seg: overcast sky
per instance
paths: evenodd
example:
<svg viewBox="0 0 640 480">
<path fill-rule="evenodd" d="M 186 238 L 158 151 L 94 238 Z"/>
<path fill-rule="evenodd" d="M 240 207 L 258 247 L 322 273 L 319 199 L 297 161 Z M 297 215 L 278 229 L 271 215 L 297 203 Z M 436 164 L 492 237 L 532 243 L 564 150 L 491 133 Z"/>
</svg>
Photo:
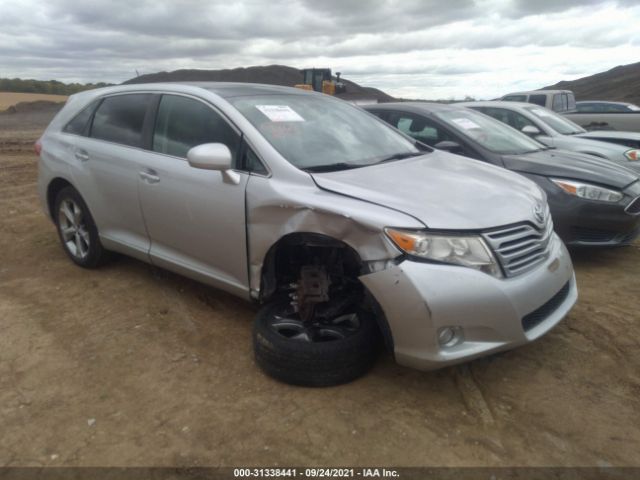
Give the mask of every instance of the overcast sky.
<svg viewBox="0 0 640 480">
<path fill-rule="evenodd" d="M 0 76 L 88 82 L 106 81 L 118 83 L 140 73 L 187 68 L 217 69 L 256 65 L 282 64 L 297 67 L 328 67 L 361 84 L 377 87 L 395 96 L 432 99 L 465 97 L 489 98 L 520 89 L 537 88 L 565 79 L 574 79 L 620 65 L 640 61 L 640 1 L 542 0 L 253 0 L 249 1 L 143 0 L 0 0 Z"/>
</svg>

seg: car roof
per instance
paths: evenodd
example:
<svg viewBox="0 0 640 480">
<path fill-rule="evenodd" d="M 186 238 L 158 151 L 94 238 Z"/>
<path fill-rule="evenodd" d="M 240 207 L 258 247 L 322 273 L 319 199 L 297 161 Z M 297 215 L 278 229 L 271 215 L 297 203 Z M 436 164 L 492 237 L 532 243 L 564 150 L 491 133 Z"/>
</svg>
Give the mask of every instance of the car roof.
<svg viewBox="0 0 640 480">
<path fill-rule="evenodd" d="M 540 89 L 542 90 L 522 91 L 509 93 L 500 97 L 502 98 L 513 95 L 524 95 L 545 94 L 568 93 L 574 93 L 570 90 L 554 89 Z"/>
<path fill-rule="evenodd" d="M 147 91 L 190 92 L 194 93 L 199 90 L 203 90 L 211 92 L 221 97 L 226 98 L 241 96 L 268 94 L 311 95 L 318 93 L 297 88 L 263 84 L 232 82 L 159 82 L 157 83 L 142 83 L 119 85 L 89 90 L 75 94 L 78 96 L 87 95 L 93 97 L 112 94 L 142 91 Z"/>
<path fill-rule="evenodd" d="M 615 105 L 622 105 L 626 106 L 633 105 L 633 104 L 626 102 L 611 101 L 597 100 L 585 100 L 581 101 L 576 101 L 576 105 L 581 104 L 593 103 L 597 103 Z"/>
<path fill-rule="evenodd" d="M 528 107 L 531 107 L 545 109 L 547 108 L 535 104 L 524 102 L 505 101 L 495 100 L 485 101 L 462 102 L 457 105 L 466 107 L 481 106 L 517 109 Z"/>
</svg>

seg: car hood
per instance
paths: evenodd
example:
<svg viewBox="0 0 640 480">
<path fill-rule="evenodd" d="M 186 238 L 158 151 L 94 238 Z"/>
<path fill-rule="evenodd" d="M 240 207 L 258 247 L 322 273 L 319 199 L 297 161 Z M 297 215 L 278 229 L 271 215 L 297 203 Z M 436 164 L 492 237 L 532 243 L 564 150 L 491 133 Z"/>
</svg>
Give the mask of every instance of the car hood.
<svg viewBox="0 0 640 480">
<path fill-rule="evenodd" d="M 621 140 L 628 139 L 638 141 L 640 141 L 640 133 L 636 132 L 619 131 L 599 130 L 594 131 L 590 131 L 583 133 L 576 134 L 575 136 L 585 138 L 592 139 L 590 138 L 599 139 L 597 138 L 606 139 L 614 139 Z"/>
<path fill-rule="evenodd" d="M 536 184 L 521 176 L 504 169 L 445 152 L 434 152 L 418 157 L 373 166 L 335 172 L 312 174 L 315 182 L 322 189 L 394 209 L 413 216 L 430 228 L 463 230 L 484 229 L 534 219 L 534 209 L 536 205 L 545 201 L 544 193 Z"/>
<path fill-rule="evenodd" d="M 621 189 L 638 180 L 638 174 L 612 161 L 580 153 L 561 150 L 541 150 L 541 151 L 517 155 L 504 155 L 503 159 L 505 167 L 513 171 L 551 177 L 580 180 L 615 187 Z"/>
</svg>

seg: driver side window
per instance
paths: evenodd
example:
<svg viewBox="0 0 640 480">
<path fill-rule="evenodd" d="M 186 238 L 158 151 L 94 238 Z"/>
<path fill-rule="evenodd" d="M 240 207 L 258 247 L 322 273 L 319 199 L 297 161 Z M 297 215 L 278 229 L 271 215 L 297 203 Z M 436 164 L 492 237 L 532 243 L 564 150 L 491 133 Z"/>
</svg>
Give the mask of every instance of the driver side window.
<svg viewBox="0 0 640 480">
<path fill-rule="evenodd" d="M 421 142 L 433 147 L 438 143 L 444 141 L 453 141 L 458 142 L 458 140 L 450 135 L 443 129 L 433 122 L 423 116 L 407 113 L 394 112 L 389 117 L 389 123 L 404 133 Z"/>
<path fill-rule="evenodd" d="M 197 100 L 176 95 L 163 95 L 158 109 L 153 137 L 152 149 L 157 152 L 183 158 L 192 147 L 206 143 L 223 143 L 231 150 L 234 166 L 239 143 L 240 137 L 221 116 L 210 107 Z"/>
</svg>

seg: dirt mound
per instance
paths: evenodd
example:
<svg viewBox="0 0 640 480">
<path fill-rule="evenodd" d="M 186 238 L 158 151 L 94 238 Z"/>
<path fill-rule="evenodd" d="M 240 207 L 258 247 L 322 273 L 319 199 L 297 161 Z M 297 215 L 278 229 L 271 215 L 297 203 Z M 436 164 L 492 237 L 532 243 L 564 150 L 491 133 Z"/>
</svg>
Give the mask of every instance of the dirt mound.
<svg viewBox="0 0 640 480">
<path fill-rule="evenodd" d="M 598 100 L 621 101 L 640 104 L 640 62 L 631 64 L 619 66 L 604 72 L 570 81 L 561 81 L 554 85 L 544 88 L 549 89 L 565 89 L 572 90 L 575 94 L 577 100 Z"/>
<path fill-rule="evenodd" d="M 64 106 L 64 102 L 56 102 L 44 100 L 37 100 L 39 101 L 25 102 L 20 102 L 7 108 L 6 110 L 0 112 L 0 114 L 32 113 L 51 112 L 56 112 Z"/>
<path fill-rule="evenodd" d="M 256 83 L 286 86 L 293 86 L 303 82 L 303 75 L 301 70 L 291 67 L 280 65 L 272 65 L 268 66 L 255 66 L 251 67 L 220 70 L 200 70 L 188 69 L 142 75 L 123 82 L 125 84 L 166 82 L 189 81 L 210 81 Z M 375 100 L 380 102 L 393 101 L 393 97 L 377 89 L 369 87 L 363 87 L 351 81 L 341 78 L 346 86 L 346 92 L 337 96 L 351 101 L 366 100 Z"/>
</svg>

